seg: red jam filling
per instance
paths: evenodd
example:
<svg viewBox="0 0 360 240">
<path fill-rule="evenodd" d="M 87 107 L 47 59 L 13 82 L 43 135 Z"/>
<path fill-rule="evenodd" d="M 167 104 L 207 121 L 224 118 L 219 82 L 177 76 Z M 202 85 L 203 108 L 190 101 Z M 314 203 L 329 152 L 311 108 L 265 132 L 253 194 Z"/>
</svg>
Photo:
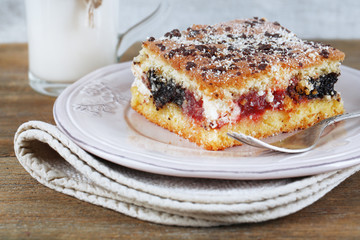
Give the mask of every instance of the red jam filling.
<svg viewBox="0 0 360 240">
<path fill-rule="evenodd" d="M 260 96 L 257 91 L 252 91 L 237 98 L 236 102 L 240 108 L 241 112 L 237 121 L 239 121 L 243 118 L 247 117 L 256 121 L 260 120 L 265 111 L 270 110 L 282 110 L 284 103 L 284 99 L 286 95 L 288 96 L 296 102 L 306 101 L 313 98 L 321 98 L 327 95 L 333 96 L 337 93 L 334 89 L 334 85 L 337 80 L 338 74 L 334 73 L 330 73 L 319 77 L 319 79 L 310 79 L 309 81 L 314 84 L 315 89 L 310 93 L 303 92 L 298 85 L 298 80 L 296 77 L 292 77 L 290 86 L 285 90 L 280 90 L 272 92 L 272 99 L 267 99 L 268 95 L 264 94 Z M 172 102 L 181 107 L 184 113 L 198 122 L 204 121 L 204 117 L 203 100 L 196 100 L 196 99 L 193 93 L 177 84 L 171 79 L 165 83 L 157 73 L 153 69 L 147 73 L 147 80 L 146 84 L 151 91 L 157 109 L 161 108 L 166 104 Z M 225 123 L 217 122 L 217 128 L 219 128 Z"/>
<path fill-rule="evenodd" d="M 202 121 L 204 117 L 203 116 L 204 109 L 203 108 L 203 102 L 201 99 L 198 101 L 196 100 L 194 96 L 190 91 L 186 90 L 185 93 L 185 100 L 182 106 L 183 111 L 189 116 L 195 120 L 200 121 Z"/>
<path fill-rule="evenodd" d="M 249 117 L 254 120 L 259 120 L 262 115 L 266 110 L 270 110 L 281 109 L 283 106 L 283 100 L 285 97 L 285 91 L 277 91 L 273 92 L 273 101 L 269 102 L 266 99 L 267 95 L 265 94 L 261 96 L 256 92 L 252 91 L 247 94 L 242 95 L 238 98 L 237 102 L 240 108 L 241 112 L 238 120 L 243 119 L 241 118 Z"/>
<path fill-rule="evenodd" d="M 252 91 L 239 97 L 236 101 L 240 108 L 241 112 L 239 116 L 238 121 L 243 118 L 248 117 L 254 120 L 259 120 L 264 112 L 268 110 L 282 109 L 283 105 L 283 100 L 285 97 L 286 91 L 277 91 L 273 92 L 273 101 L 269 103 L 266 99 L 266 94 L 260 96 L 256 91 Z M 200 122 L 204 120 L 203 112 L 204 112 L 202 100 L 196 100 L 194 96 L 190 91 L 185 91 L 185 100 L 182 106 L 184 113 L 195 120 Z"/>
</svg>

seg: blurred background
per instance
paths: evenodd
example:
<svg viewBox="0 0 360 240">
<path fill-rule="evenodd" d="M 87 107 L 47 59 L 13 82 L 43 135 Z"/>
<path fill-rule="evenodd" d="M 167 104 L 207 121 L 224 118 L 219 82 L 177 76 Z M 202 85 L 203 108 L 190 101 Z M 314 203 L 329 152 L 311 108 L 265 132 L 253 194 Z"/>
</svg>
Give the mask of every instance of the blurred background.
<svg viewBox="0 0 360 240">
<path fill-rule="evenodd" d="M 210 24 L 240 18 L 246 18 L 255 16 L 264 17 L 272 21 L 277 21 L 297 34 L 300 38 L 315 39 L 360 39 L 360 0 L 168 0 L 171 7 L 166 16 L 158 23 L 148 27 L 145 31 L 138 32 L 132 35 L 133 41 L 138 41 L 144 39 L 148 36 L 159 36 L 166 32 L 175 28 L 184 29 L 193 24 Z M 0 43 L 19 42 L 27 42 L 25 7 L 24 0 L 0 0 Z M 122 2 L 121 13 L 121 27 L 120 31 L 123 31 L 143 17 L 150 13 L 156 6 L 156 0 L 118 0 Z"/>
</svg>

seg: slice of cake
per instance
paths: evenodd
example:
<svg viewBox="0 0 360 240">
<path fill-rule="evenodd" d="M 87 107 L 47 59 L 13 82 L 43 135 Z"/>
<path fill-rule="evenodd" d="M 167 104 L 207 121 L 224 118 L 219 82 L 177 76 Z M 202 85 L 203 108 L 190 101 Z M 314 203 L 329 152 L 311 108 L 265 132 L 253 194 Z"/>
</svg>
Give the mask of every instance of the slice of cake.
<svg viewBox="0 0 360 240">
<path fill-rule="evenodd" d="M 131 89 L 132 96 L 131 107 L 152 122 L 169 130 L 209 150 L 219 150 L 241 144 L 227 136 L 227 132 L 240 132 L 258 138 L 262 138 L 280 133 L 308 127 L 326 118 L 343 113 L 343 104 L 339 94 L 333 89 L 340 73 L 339 66 L 344 57 L 344 53 L 327 45 L 299 39 L 296 35 L 276 22 L 270 22 L 265 19 L 253 18 L 254 19 L 238 20 L 212 25 L 195 25 L 182 32 L 176 29 L 157 39 L 150 37 L 145 41 L 139 55 L 133 61 L 132 70 L 136 78 Z"/>
</svg>

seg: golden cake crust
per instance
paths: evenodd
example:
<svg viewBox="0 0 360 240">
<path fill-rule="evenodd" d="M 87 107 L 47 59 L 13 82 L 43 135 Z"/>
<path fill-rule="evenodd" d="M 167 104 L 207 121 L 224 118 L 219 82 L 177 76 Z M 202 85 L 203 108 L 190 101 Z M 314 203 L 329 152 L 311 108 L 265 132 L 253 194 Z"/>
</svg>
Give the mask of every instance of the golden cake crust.
<svg viewBox="0 0 360 240">
<path fill-rule="evenodd" d="M 173 30 L 160 39 L 155 39 L 151 37 L 143 43 L 143 47 L 151 54 L 159 56 L 164 63 L 170 65 L 177 71 L 184 74 L 190 79 L 195 80 L 201 91 L 217 92 L 218 88 L 243 88 L 249 81 L 253 81 L 265 75 L 272 74 L 273 67 L 284 68 L 291 70 L 300 70 L 313 66 L 320 65 L 325 61 L 343 61 L 345 54 L 339 50 L 323 44 L 299 39 L 296 35 L 276 22 L 270 22 L 264 19 L 255 18 L 246 20 L 238 20 L 212 25 L 194 25 L 185 31 Z M 274 77 L 273 81 L 280 81 L 283 79 Z M 288 84 L 279 83 L 275 84 L 280 87 Z"/>
</svg>

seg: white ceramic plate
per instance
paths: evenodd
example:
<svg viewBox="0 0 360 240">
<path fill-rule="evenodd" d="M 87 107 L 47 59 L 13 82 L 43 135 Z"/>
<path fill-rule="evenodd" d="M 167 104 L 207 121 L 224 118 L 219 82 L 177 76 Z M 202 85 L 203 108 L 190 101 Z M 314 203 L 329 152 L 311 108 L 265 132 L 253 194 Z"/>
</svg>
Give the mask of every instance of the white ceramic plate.
<svg viewBox="0 0 360 240">
<path fill-rule="evenodd" d="M 97 156 L 120 165 L 144 171 L 167 175 L 204 178 L 237 179 L 269 179 L 306 176 L 348 167 L 360 163 L 360 119 L 348 120 L 330 128 L 324 135 L 316 148 L 310 152 L 299 154 L 287 154 L 268 151 L 246 146 L 233 147 L 224 151 L 213 152 L 204 150 L 172 133 L 149 122 L 143 117 L 131 109 L 129 105 L 130 95 L 130 87 L 133 80 L 133 76 L 130 70 L 130 63 L 123 63 L 102 68 L 86 76 L 67 88 L 57 99 L 54 106 L 54 117 L 58 127 L 82 148 Z M 341 92 L 347 111 L 349 112 L 360 108 L 360 71 L 355 70 L 348 67 L 342 67 L 342 74 L 335 88 Z M 284 134 L 277 137 L 282 138 Z"/>
</svg>

